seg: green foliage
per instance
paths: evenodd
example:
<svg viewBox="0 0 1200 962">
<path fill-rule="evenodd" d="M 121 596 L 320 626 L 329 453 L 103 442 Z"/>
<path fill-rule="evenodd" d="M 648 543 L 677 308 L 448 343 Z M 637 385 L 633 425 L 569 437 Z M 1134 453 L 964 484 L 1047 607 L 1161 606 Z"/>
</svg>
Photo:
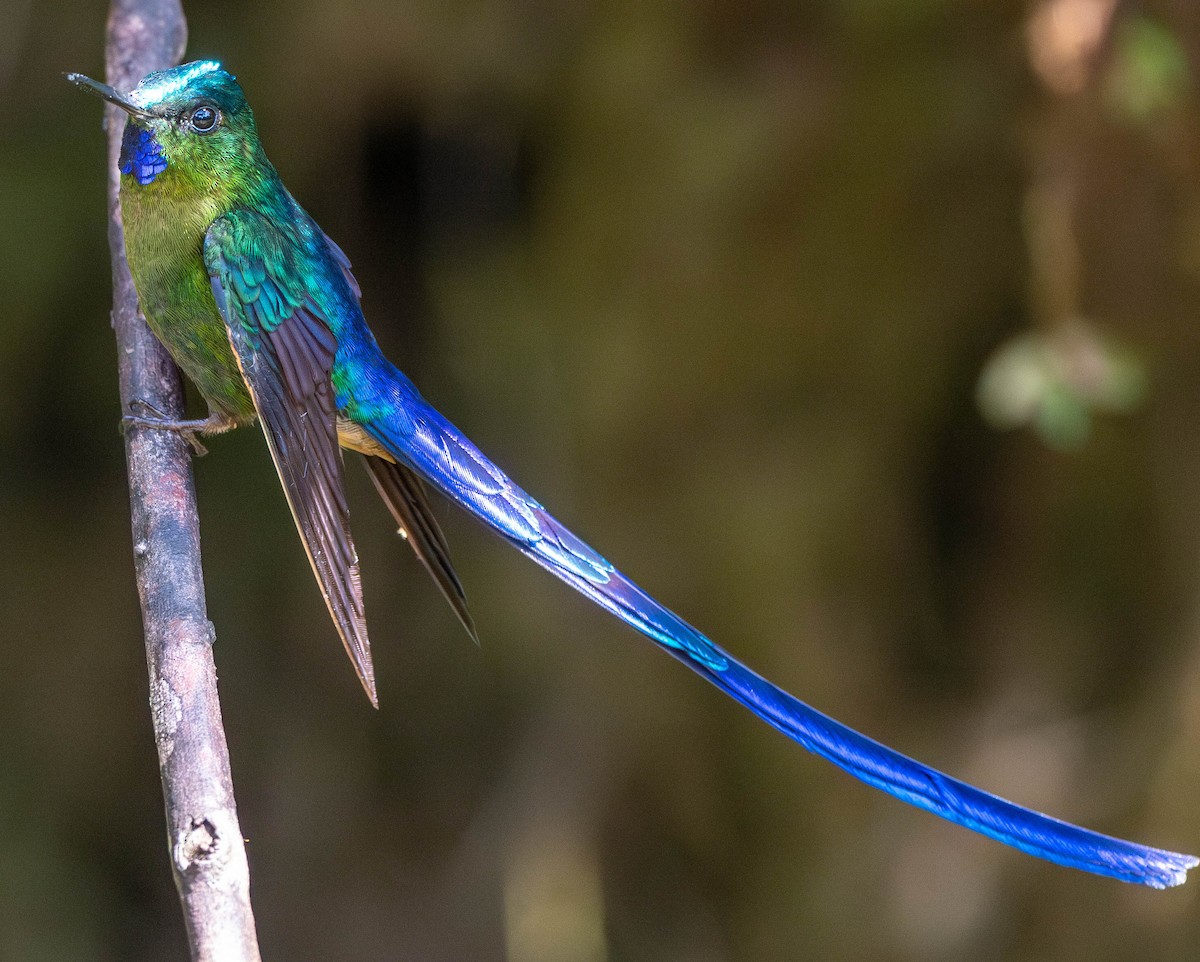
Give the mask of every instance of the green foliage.
<svg viewBox="0 0 1200 962">
<path fill-rule="evenodd" d="M 1144 397 L 1147 383 L 1144 367 L 1133 354 L 1110 339 L 1101 338 L 1081 324 L 1050 335 L 1033 333 L 1019 336 L 1000 347 L 986 363 L 980 375 L 977 396 L 981 412 L 995 427 L 1004 429 L 1030 425 L 1049 446 L 1061 449 L 1078 449 L 1090 436 L 1094 412 L 1130 413 Z"/>
<path fill-rule="evenodd" d="M 1112 59 L 1105 80 L 1104 90 L 1108 103 L 1119 116 L 1140 124 L 1149 124 L 1179 110 L 1193 87 L 1185 50 L 1177 36 L 1167 27 L 1145 16 L 1136 16 L 1122 23 L 1116 31 Z"/>
</svg>

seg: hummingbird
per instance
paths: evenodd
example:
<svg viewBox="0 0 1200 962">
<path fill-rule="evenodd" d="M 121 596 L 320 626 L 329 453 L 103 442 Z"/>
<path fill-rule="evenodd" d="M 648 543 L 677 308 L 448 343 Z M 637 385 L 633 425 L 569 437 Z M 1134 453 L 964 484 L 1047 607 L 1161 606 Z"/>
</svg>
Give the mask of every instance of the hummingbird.
<svg viewBox="0 0 1200 962">
<path fill-rule="evenodd" d="M 590 546 L 570 532 L 421 396 L 414 384 L 383 355 L 364 319 L 360 290 L 348 258 L 294 199 L 265 154 L 250 107 L 236 79 L 216 62 L 207 59 L 148 74 L 128 93 L 75 73 L 66 78 L 127 113 L 120 155 L 120 195 L 129 264 L 146 321 L 208 404 L 207 418 L 174 422 L 146 409 L 124 416 L 128 427 L 179 431 L 191 440 L 259 422 L 318 585 L 349 657 L 372 704 L 378 705 L 360 579 L 343 480 L 343 448 L 361 455 L 379 495 L 470 636 L 477 636 L 463 589 L 426 493 L 427 484 L 477 518 L 528 557 L 639 632 L 785 735 L 872 787 L 1020 850 L 1065 866 L 1161 889 L 1182 883 L 1198 858 L 1117 839 L 1043 815 L 938 772 L 824 715 L 757 674 L 645 592 Z"/>
</svg>

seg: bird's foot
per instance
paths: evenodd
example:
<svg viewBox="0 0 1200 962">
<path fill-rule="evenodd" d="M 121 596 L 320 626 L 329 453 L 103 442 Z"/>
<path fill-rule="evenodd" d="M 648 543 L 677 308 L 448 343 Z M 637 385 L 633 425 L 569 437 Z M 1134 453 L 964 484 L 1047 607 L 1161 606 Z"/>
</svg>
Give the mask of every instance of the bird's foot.
<svg viewBox="0 0 1200 962">
<path fill-rule="evenodd" d="M 121 430 L 123 434 L 134 427 L 143 427 L 160 430 L 172 431 L 181 435 L 193 449 L 197 457 L 207 454 L 207 448 L 200 442 L 199 437 L 223 433 L 236 427 L 236 420 L 222 413 L 211 412 L 207 418 L 181 420 L 169 418 L 151 404 L 141 399 L 134 399 L 130 404 L 130 410 L 148 413 L 133 413 L 125 415 L 121 420 Z"/>
</svg>

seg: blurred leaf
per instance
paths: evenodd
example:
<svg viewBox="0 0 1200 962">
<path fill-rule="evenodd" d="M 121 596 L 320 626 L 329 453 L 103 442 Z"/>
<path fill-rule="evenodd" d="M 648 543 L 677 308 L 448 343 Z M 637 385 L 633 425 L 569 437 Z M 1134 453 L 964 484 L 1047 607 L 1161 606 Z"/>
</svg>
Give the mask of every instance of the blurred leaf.
<svg viewBox="0 0 1200 962">
<path fill-rule="evenodd" d="M 1145 17 L 1137 17 L 1121 25 L 1116 34 L 1111 62 L 1104 84 L 1105 101 L 1118 116 L 1137 123 L 1150 124 L 1177 109 L 1190 89 L 1191 82 L 1185 51 L 1177 38 L 1168 28 Z"/>
<path fill-rule="evenodd" d="M 977 386 L 977 402 L 983 415 L 995 428 L 1010 429 L 1030 424 L 1046 444 L 1057 449 L 1073 449 L 1082 446 L 1089 436 L 1093 411 L 1127 412 L 1133 409 L 1145 394 L 1145 373 L 1142 363 L 1127 349 L 1108 338 L 1101 338 L 1080 321 L 1049 334 L 1035 333 L 1021 335 L 1003 344 L 984 365 Z"/>
</svg>

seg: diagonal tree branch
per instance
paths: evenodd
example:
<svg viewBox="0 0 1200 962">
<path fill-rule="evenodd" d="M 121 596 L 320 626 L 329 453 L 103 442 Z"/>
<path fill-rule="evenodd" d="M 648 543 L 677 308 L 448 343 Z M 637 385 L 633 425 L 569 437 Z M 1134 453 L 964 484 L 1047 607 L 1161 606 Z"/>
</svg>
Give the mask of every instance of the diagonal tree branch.
<svg viewBox="0 0 1200 962">
<path fill-rule="evenodd" d="M 212 648 L 215 632 L 207 617 L 199 544 L 199 533 L 189 447 L 177 433 L 136 428 L 126 435 L 135 567 L 143 617 L 153 723 L 163 789 L 172 866 L 185 917 L 192 958 L 196 962 L 259 962 L 260 957 L 249 894 L 249 870 L 235 805 L 226 740 L 222 725 Z M 125 255 L 117 166 L 124 115 L 112 105 L 107 107 L 109 229 L 114 291 L 113 325 L 116 332 L 122 412 L 129 412 L 131 401 L 144 401 L 166 417 L 180 418 L 184 410 L 179 372 L 142 319 Z M 146 72 L 177 64 L 184 50 L 187 26 L 179 0 L 113 0 L 108 24 L 106 63 L 107 81 L 119 90 L 130 90 Z"/>
</svg>

